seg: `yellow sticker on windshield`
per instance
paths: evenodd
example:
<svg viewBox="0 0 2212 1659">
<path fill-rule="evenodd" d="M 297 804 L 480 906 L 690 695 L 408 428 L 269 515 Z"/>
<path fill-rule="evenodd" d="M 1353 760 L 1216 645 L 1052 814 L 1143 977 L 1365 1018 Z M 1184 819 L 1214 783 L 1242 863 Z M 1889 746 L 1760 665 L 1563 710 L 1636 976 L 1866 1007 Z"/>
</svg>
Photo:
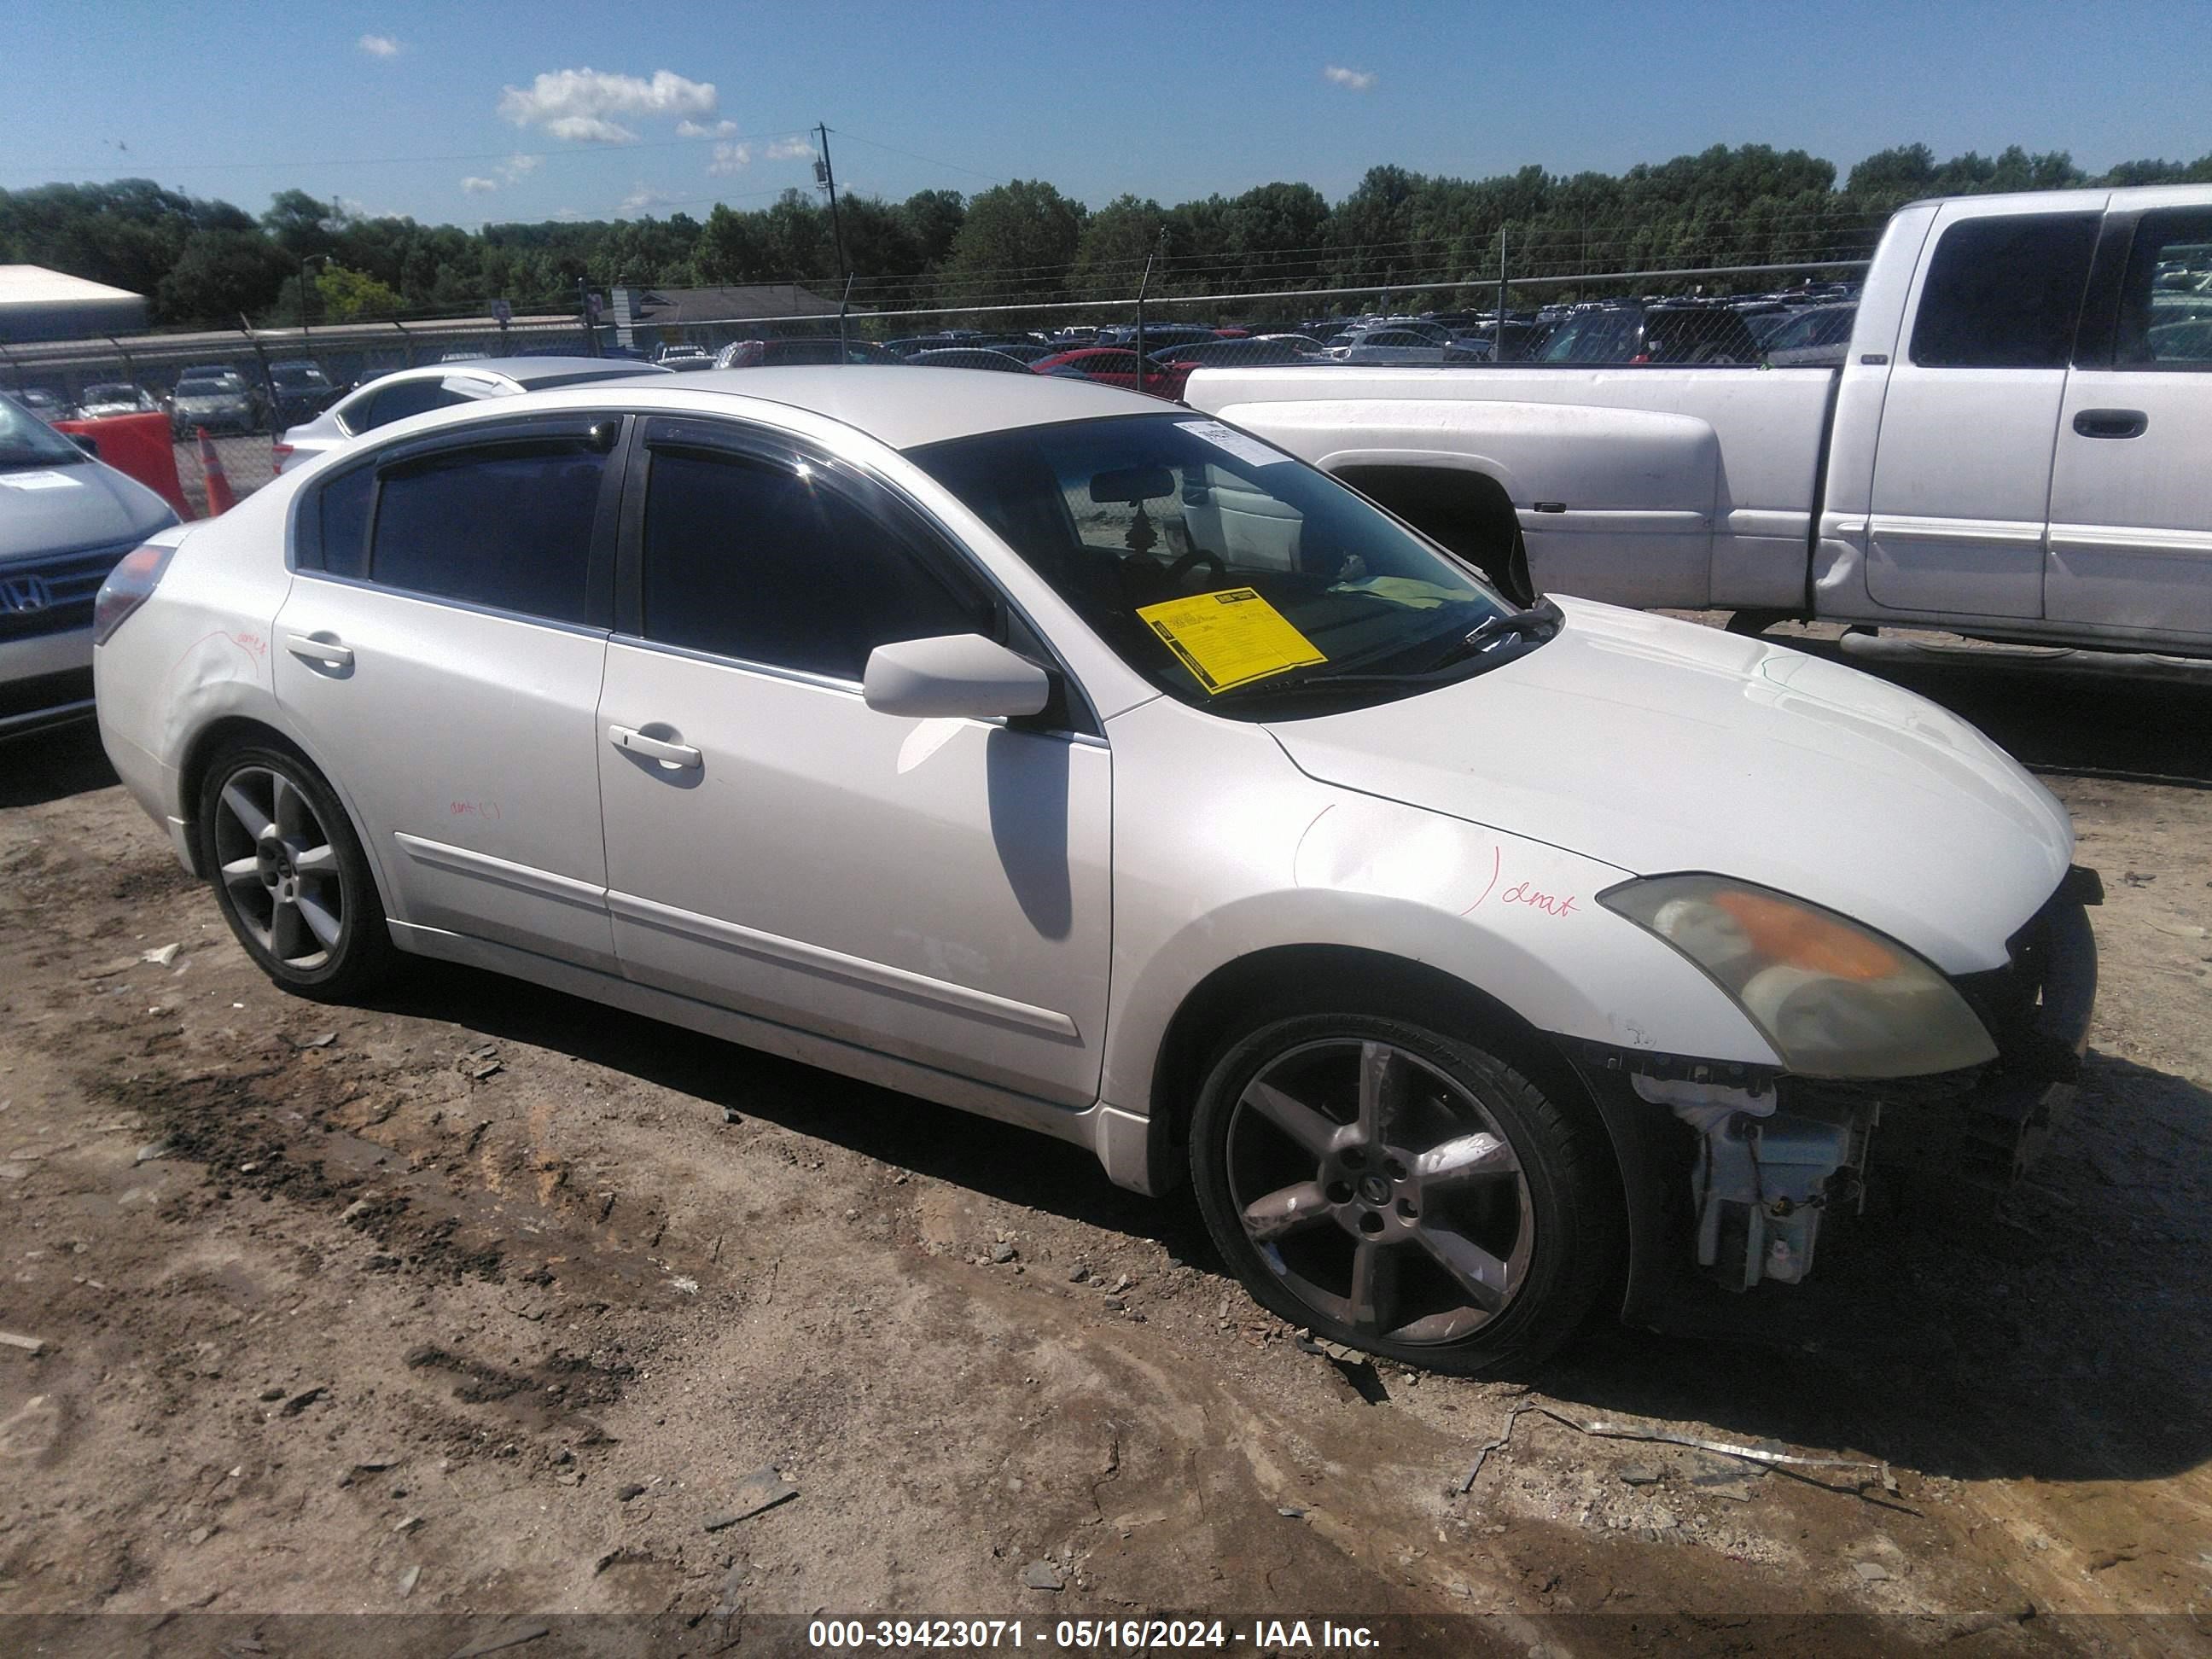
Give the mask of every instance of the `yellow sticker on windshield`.
<svg viewBox="0 0 2212 1659">
<path fill-rule="evenodd" d="M 1243 586 L 1145 606 L 1137 612 L 1211 694 L 1295 668 L 1322 663 L 1327 658 L 1255 590 Z"/>
</svg>

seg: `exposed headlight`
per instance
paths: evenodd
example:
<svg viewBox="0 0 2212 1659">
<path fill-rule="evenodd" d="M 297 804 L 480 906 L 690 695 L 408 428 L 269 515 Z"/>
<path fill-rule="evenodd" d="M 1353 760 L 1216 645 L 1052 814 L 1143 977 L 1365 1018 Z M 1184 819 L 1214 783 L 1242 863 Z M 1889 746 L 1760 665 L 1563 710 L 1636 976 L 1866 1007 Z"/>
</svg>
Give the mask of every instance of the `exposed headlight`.
<svg viewBox="0 0 2212 1659">
<path fill-rule="evenodd" d="M 1756 885 L 1705 873 L 1635 879 L 1599 895 L 1601 904 L 1654 933 L 1721 985 L 1761 1030 L 1790 1071 L 1812 1077 L 1870 1079 L 1930 1075 L 1994 1060 L 1998 1052 L 1984 1024 L 1942 975 L 1902 945 L 1822 907 Z"/>
</svg>

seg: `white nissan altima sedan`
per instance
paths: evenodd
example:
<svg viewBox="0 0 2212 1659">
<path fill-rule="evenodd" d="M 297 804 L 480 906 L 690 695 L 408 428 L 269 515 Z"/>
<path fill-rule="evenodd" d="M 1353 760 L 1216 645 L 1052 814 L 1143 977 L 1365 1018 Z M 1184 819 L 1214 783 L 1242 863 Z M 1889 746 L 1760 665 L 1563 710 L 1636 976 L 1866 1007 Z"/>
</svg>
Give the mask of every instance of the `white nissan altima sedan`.
<svg viewBox="0 0 2212 1659">
<path fill-rule="evenodd" d="M 1567 599 L 1516 610 L 1470 568 L 1350 490 L 1249 434 L 1151 398 L 1054 378 L 842 367 L 659 377 L 506 398 L 408 418 L 278 480 L 221 519 L 163 532 L 119 566 L 98 600 L 97 707 L 109 757 L 266 973 L 301 996 L 349 998 L 409 952 L 491 969 L 1090 1146 L 1115 1182 L 1158 1193 L 1188 1177 L 1225 1260 L 1269 1309 L 1347 1345 L 1454 1371 L 1526 1365 L 1606 1298 L 1647 1320 L 1680 1278 L 1795 1284 L 1892 1141 L 1950 1194 L 2009 1178 L 2067 1102 L 2094 1000 L 2093 872 L 2075 868 L 2063 809 L 1990 742 L 1929 702 L 1823 659 L 1713 629 Z"/>
</svg>

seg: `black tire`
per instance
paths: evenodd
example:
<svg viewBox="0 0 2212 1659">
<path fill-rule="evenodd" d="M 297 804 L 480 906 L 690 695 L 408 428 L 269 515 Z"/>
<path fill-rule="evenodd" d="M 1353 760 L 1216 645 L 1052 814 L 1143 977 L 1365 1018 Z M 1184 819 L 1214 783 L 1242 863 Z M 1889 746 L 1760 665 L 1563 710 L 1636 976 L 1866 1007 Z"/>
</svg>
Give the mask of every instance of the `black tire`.
<svg viewBox="0 0 2212 1659">
<path fill-rule="evenodd" d="M 1527 1372 L 1578 1331 L 1621 1267 L 1626 1231 L 1614 1173 L 1601 1129 L 1556 1103 L 1524 1075 L 1474 1042 L 1393 1015 L 1352 1010 L 1303 1013 L 1254 1024 L 1218 1050 L 1194 1108 L 1189 1145 L 1194 1189 L 1211 1236 L 1250 1293 L 1274 1313 L 1330 1340 L 1408 1364 L 1458 1375 Z M 1451 1116 L 1462 1123 L 1429 1149 L 1471 1145 L 1478 1133 L 1504 1140 L 1517 1171 L 1483 1171 L 1476 1186 L 1431 1190 L 1419 1185 L 1426 1160 L 1415 1159 L 1413 1180 L 1385 1194 L 1367 1190 L 1386 1174 L 1371 1158 L 1330 1183 L 1331 1153 L 1308 1180 L 1310 1145 L 1279 1131 L 1271 1115 L 1244 1104 L 1255 1083 L 1288 1079 L 1321 1097 L 1346 1044 L 1362 1057 L 1376 1044 L 1406 1058 L 1381 1064 L 1408 1066 L 1395 1112 L 1442 1127 Z M 1486 1260 L 1510 1289 L 1498 1306 L 1447 1310 L 1474 1286 L 1443 1264 L 1480 1231 L 1493 1242 Z M 1346 1316 L 1361 1297 L 1360 1252 L 1369 1245 L 1392 1256 L 1388 1286 L 1369 1302 L 1392 1310 L 1364 1326 Z M 1245 1205 L 1279 1218 L 1261 1224 L 1297 1228 L 1265 1244 L 1247 1230 Z M 1338 1250 L 1348 1250 L 1348 1291 L 1333 1298 L 1321 1285 Z M 1310 1102 L 1346 1133 L 1353 1127 L 1339 1100 Z M 1416 1138 L 1408 1127 L 1388 1170 L 1400 1172 Z M 1473 1223 L 1449 1206 L 1472 1201 L 1484 1206 Z M 1518 1177 L 1509 1219 L 1502 1184 Z M 1369 1226 L 1395 1230 L 1382 1238 L 1362 1237 Z"/>
<path fill-rule="evenodd" d="M 204 775 L 196 828 L 201 863 L 228 924 L 252 958 L 279 987 L 304 998 L 327 1002 L 353 1001 L 388 975 L 398 957 L 372 872 L 347 813 L 319 770 L 293 746 L 271 734 L 228 744 L 214 757 Z M 254 836 L 241 814 L 256 811 L 282 823 L 271 836 Z M 300 797 L 289 810 L 270 793 L 270 780 L 280 780 Z M 264 873 L 225 876 L 226 860 L 237 870 L 249 858 L 258 859 Z M 303 802 L 320 839 L 297 832 L 308 820 L 297 811 Z M 337 924 L 326 937 L 310 916 Z M 310 869 L 307 862 L 319 848 L 331 855 Z M 292 897 L 279 896 L 289 879 Z M 289 908 L 289 922 L 276 915 Z"/>
</svg>

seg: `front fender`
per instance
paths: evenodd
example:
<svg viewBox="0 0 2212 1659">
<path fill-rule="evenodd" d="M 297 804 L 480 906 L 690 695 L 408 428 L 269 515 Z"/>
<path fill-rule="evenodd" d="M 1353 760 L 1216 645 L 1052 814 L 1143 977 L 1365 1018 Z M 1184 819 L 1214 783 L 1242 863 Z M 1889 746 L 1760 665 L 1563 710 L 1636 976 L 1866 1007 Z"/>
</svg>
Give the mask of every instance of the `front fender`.
<svg viewBox="0 0 2212 1659">
<path fill-rule="evenodd" d="M 1623 1048 L 1771 1067 L 1779 1057 L 1731 999 L 1662 941 L 1596 903 L 1596 894 L 1626 878 L 1627 872 L 1556 848 L 1378 798 L 1331 788 L 1313 798 L 1279 843 L 1273 877 L 1196 915 L 1147 915 L 1143 890 L 1118 899 L 1114 990 L 1102 1091 L 1106 1103 L 1131 1113 L 1149 1114 L 1166 1036 L 1185 1000 L 1215 974 L 1261 951 L 1300 945 L 1354 946 L 1439 970 L 1497 1000 L 1540 1032 Z"/>
</svg>

